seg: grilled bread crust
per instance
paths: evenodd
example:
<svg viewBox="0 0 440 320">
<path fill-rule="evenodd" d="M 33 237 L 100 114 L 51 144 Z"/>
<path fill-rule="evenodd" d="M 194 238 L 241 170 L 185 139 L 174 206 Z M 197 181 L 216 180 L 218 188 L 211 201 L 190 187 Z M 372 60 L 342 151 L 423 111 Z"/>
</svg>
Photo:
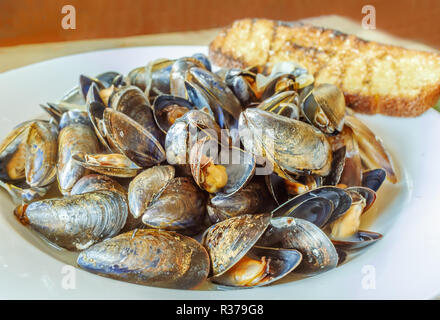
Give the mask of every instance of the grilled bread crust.
<svg viewBox="0 0 440 320">
<path fill-rule="evenodd" d="M 271 64 L 282 61 L 296 61 L 314 75 L 316 83 L 333 83 L 343 90 L 347 105 L 359 112 L 371 114 L 379 113 L 393 116 L 410 117 L 417 116 L 436 104 L 440 96 L 440 54 L 406 49 L 400 47 L 368 41 L 335 30 L 299 23 L 290 23 L 261 19 L 246 19 L 236 21 L 220 33 L 209 45 L 209 55 L 214 64 L 223 67 L 236 67 L 241 68 L 257 65 Z"/>
</svg>

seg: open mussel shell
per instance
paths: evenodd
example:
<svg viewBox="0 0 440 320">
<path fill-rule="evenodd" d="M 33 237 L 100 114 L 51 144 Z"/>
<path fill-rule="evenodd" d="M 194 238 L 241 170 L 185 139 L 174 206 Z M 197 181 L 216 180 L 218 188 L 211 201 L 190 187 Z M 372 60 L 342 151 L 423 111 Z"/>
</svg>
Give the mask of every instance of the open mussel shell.
<svg viewBox="0 0 440 320">
<path fill-rule="evenodd" d="M 147 230 L 137 230 L 121 234 L 113 238 L 99 243 L 80 253 L 77 262 L 80 267 L 90 272 L 115 279 L 143 285 L 180 289 L 192 289 L 206 280 L 209 270 L 209 259 L 205 249 L 194 239 L 172 232 L 149 229 Z"/>
<path fill-rule="evenodd" d="M 55 180 L 57 171 L 56 167 L 58 156 L 58 130 L 56 125 L 52 123 L 44 121 L 35 121 L 30 125 L 26 143 L 26 150 L 25 171 L 27 184 L 31 187 L 43 187 L 49 184 Z"/>
<path fill-rule="evenodd" d="M 332 239 L 332 243 L 334 244 L 336 248 L 346 250 L 354 250 L 361 249 L 372 244 L 381 239 L 383 235 L 379 233 L 368 231 L 359 230 L 356 234 L 349 238 L 345 239 Z"/>
<path fill-rule="evenodd" d="M 136 164 L 141 167 L 150 167 L 159 163 L 165 160 L 165 151 L 157 139 L 148 131 L 138 123 L 126 115 L 111 108 L 106 108 L 104 111 L 104 123 L 106 134 L 106 138 L 111 140 L 118 150 Z"/>
<path fill-rule="evenodd" d="M 308 174 L 314 173 L 326 176 L 330 172 L 332 155 L 330 146 L 324 134 L 306 123 L 268 112 L 255 108 L 248 108 L 240 114 L 239 128 L 241 139 L 246 151 L 250 152 L 258 156 L 265 157 L 274 164 L 274 169 L 276 172 L 278 167 L 290 173 Z"/>
<path fill-rule="evenodd" d="M 26 148 L 27 137 L 29 132 L 29 129 L 33 122 L 31 121 L 26 121 L 16 126 L 3 140 L 0 146 L 0 179 L 6 181 L 19 180 L 25 178 L 25 170 Z"/>
<path fill-rule="evenodd" d="M 157 126 L 154 118 L 153 111 L 143 91 L 135 86 L 126 86 L 116 89 L 109 99 L 109 107 L 125 114 L 137 122 L 160 141 L 164 138 L 162 133 Z"/>
<path fill-rule="evenodd" d="M 298 94 L 294 91 L 283 91 L 268 98 L 262 101 L 257 107 L 258 108 L 265 111 L 270 112 L 293 119 L 299 120 L 300 116 L 300 110 L 298 106 L 297 107 L 298 101 Z"/>
<path fill-rule="evenodd" d="M 145 93 L 148 99 L 153 98 L 158 95 L 163 94 L 170 94 L 170 72 L 172 67 L 174 63 L 174 60 L 164 59 L 158 59 L 148 63 L 145 69 L 144 77 L 145 81 Z"/>
<path fill-rule="evenodd" d="M 363 198 L 365 199 L 366 203 L 363 212 L 366 212 L 374 203 L 376 199 L 376 191 L 375 193 L 372 189 L 365 187 L 351 187 L 344 190 L 348 192 L 348 193 L 353 192 L 357 193 L 358 194 Z"/>
<path fill-rule="evenodd" d="M 220 222 L 207 229 L 203 235 L 202 243 L 207 250 L 211 259 L 213 276 L 219 276 L 228 270 L 244 256 L 258 240 L 270 223 L 271 214 L 250 214 L 234 217 Z"/>
<path fill-rule="evenodd" d="M 282 210 L 283 212 L 283 216 L 287 216 L 295 218 L 300 218 L 306 220 L 315 224 L 320 228 L 324 227 L 329 220 L 332 215 L 334 210 L 334 206 L 332 201 L 326 198 L 322 197 L 311 197 L 298 204 L 292 205 L 296 202 L 291 202 L 289 206 L 284 205 Z M 275 210 L 278 216 L 280 211 Z"/>
<path fill-rule="evenodd" d="M 51 242 L 59 246 L 68 250 L 83 250 L 95 243 L 115 235 L 121 230 L 125 223 L 127 218 L 128 208 L 125 199 L 119 192 L 103 191 L 91 192 L 79 195 L 70 196 L 59 199 L 47 199 L 20 206 L 15 209 L 14 213 L 21 223 L 29 226 L 45 237 Z"/>
<path fill-rule="evenodd" d="M 353 135 L 359 147 L 360 155 L 363 165 L 370 169 L 382 168 L 386 171 L 387 177 L 391 183 L 396 183 L 398 181 L 393 164 L 392 160 L 384 146 L 381 138 L 374 134 L 366 125 L 353 115 L 346 115 L 345 120 L 345 124 L 352 129 Z"/>
<path fill-rule="evenodd" d="M 386 177 L 386 172 L 384 169 L 378 168 L 380 169 L 375 169 L 364 171 L 362 174 L 362 186 L 370 189 L 376 192 L 377 192 L 380 187 L 383 183 Z"/>
<path fill-rule="evenodd" d="M 63 112 L 56 104 L 48 102 L 46 105 L 42 104 L 39 104 L 39 105 L 50 117 L 52 119 L 57 123 L 59 123 L 60 120 L 63 113 Z"/>
<path fill-rule="evenodd" d="M 231 195 L 218 194 L 211 198 L 207 206 L 207 212 L 212 223 L 216 223 L 232 217 L 247 214 L 252 214 L 260 212 L 266 212 L 273 207 L 273 201 L 267 194 L 266 186 L 261 182 L 253 180 L 239 191 Z"/>
<path fill-rule="evenodd" d="M 201 53 L 196 53 L 192 55 L 191 58 L 193 58 L 197 60 L 202 63 L 205 69 L 209 71 L 212 71 L 212 68 L 211 63 L 209 59 L 205 54 Z"/>
<path fill-rule="evenodd" d="M 305 201 L 312 198 L 317 197 L 324 198 L 331 201 L 333 204 L 333 209 L 331 217 L 327 221 L 328 223 L 335 220 L 339 217 L 343 215 L 351 206 L 352 200 L 349 194 L 345 190 L 336 187 L 328 186 L 324 186 L 307 192 L 299 195 L 287 201 L 274 210 L 272 213 L 275 217 L 279 216 L 283 216 L 289 213 L 292 207 L 294 208 Z"/>
<path fill-rule="evenodd" d="M 265 181 L 269 192 L 277 204 L 277 205 L 281 205 L 287 201 L 289 196 L 286 189 L 285 184 L 285 180 L 278 175 L 274 173 L 265 176 Z"/>
<path fill-rule="evenodd" d="M 91 77 L 83 75 L 80 75 L 79 84 L 79 88 L 83 97 L 87 102 L 87 96 L 89 92 L 91 85 L 95 84 L 100 91 L 109 87 L 114 83 L 114 79 L 120 77 L 121 73 L 110 71 L 97 75 L 96 77 Z"/>
<path fill-rule="evenodd" d="M 104 146 L 105 150 L 109 152 L 113 151 L 113 146 L 115 150 L 117 148 L 112 145 L 111 147 L 105 136 L 104 122 L 103 118 L 106 107 L 104 104 L 97 102 L 93 102 L 87 105 L 87 111 L 90 120 L 92 124 L 96 135 L 102 146 Z"/>
<path fill-rule="evenodd" d="M 14 204 L 17 205 L 24 203 L 22 202 L 28 203 L 32 202 L 41 198 L 45 196 L 47 192 L 50 188 L 50 185 L 43 187 L 37 187 L 31 188 L 23 181 L 16 183 L 12 184 L 10 183 L 4 182 L 0 180 L 0 187 L 9 193 Z"/>
<path fill-rule="evenodd" d="M 245 107 L 252 103 L 257 102 L 260 96 L 260 93 L 256 91 L 255 84 L 255 80 L 256 74 L 248 70 L 236 69 L 228 69 L 225 74 L 224 81 L 229 87 L 238 99 L 243 107 Z"/>
<path fill-rule="evenodd" d="M 220 128 L 212 117 L 207 113 L 197 110 L 192 110 L 186 113 L 171 126 L 166 135 L 165 143 L 166 157 L 169 164 L 174 165 L 187 175 L 191 176 L 189 156 L 192 146 L 199 140 L 206 136 L 210 136 L 214 139 L 221 141 L 222 133 Z"/>
<path fill-rule="evenodd" d="M 239 115 L 242 110 L 241 104 L 234 94 L 229 88 L 217 75 L 202 68 L 192 67 L 187 73 L 187 81 L 195 84 L 200 88 L 208 95 L 210 103 L 209 105 L 214 113 L 216 119 L 220 127 L 227 129 L 237 128 Z"/>
<path fill-rule="evenodd" d="M 293 271 L 309 275 L 313 275 L 327 271 L 336 267 L 338 262 L 338 255 L 334 246 L 331 241 L 323 231 L 313 223 L 299 218 L 283 217 L 277 217 L 272 219 L 270 225 L 256 244 L 261 246 L 296 249 L 303 255 L 302 263 Z"/>
<path fill-rule="evenodd" d="M 248 251 L 247 255 L 238 262 L 231 268 L 220 276 L 210 278 L 211 281 L 217 284 L 235 287 L 258 287 L 267 285 L 276 281 L 287 275 L 299 265 L 302 259 L 302 254 L 297 250 L 291 249 L 270 248 L 255 246 Z"/>
<path fill-rule="evenodd" d="M 329 174 L 325 177 L 324 178 L 324 185 L 335 186 L 338 184 L 341 178 L 344 169 L 346 157 L 346 148 L 347 147 L 343 146 L 342 147 L 338 149 L 333 152 L 331 168 L 332 168 Z"/>
<path fill-rule="evenodd" d="M 190 68 L 195 67 L 205 68 L 204 64 L 200 61 L 192 57 L 184 57 L 176 60 L 173 64 L 170 71 L 170 93 L 174 96 L 183 98 L 188 99 L 188 94 L 186 90 L 185 85 L 186 73 Z"/>
<path fill-rule="evenodd" d="M 195 108 L 193 104 L 187 100 L 183 98 L 177 96 L 167 95 L 160 95 L 154 100 L 153 107 L 154 113 L 154 117 L 159 128 L 166 134 L 171 126 L 175 123 L 176 120 L 182 116 L 187 112 Z"/>
<path fill-rule="evenodd" d="M 98 86 L 95 82 L 92 82 L 92 83 L 89 88 L 86 98 L 86 104 L 89 104 L 93 102 L 98 102 L 104 104 L 102 105 L 107 105 L 107 104 L 102 98 L 100 94 L 101 90 L 105 90 L 103 88 Z"/>
<path fill-rule="evenodd" d="M 191 178 L 181 177 L 172 179 L 160 194 L 146 209 L 142 217 L 142 222 L 146 225 L 153 228 L 179 232 L 191 235 L 195 234 L 201 231 L 202 223 L 206 210 L 206 196 L 194 183 Z"/>
<path fill-rule="evenodd" d="M 133 216 L 137 218 L 142 216 L 149 205 L 165 188 L 174 177 L 175 175 L 175 170 L 173 166 L 167 165 L 155 166 L 145 170 L 139 174 L 130 182 L 128 192 L 128 198 L 130 211 Z"/>
<path fill-rule="evenodd" d="M 206 137 L 196 142 L 192 148 L 190 154 L 190 160 L 191 170 L 194 180 L 200 188 L 212 193 L 221 193 L 225 195 L 232 195 L 242 189 L 248 183 L 255 173 L 256 163 L 255 157 L 251 154 L 244 151 L 238 148 L 233 148 L 226 150 L 221 150 L 222 154 L 219 151 L 219 146 L 218 142 L 210 137 Z M 226 172 L 226 177 L 227 181 L 220 182 L 221 186 L 218 188 L 212 186 L 218 183 L 221 178 L 216 176 L 215 173 L 210 173 L 209 166 L 216 166 L 224 168 Z M 210 183 L 210 180 L 215 180 L 215 182 Z M 216 191 L 212 192 L 214 188 Z"/>
<path fill-rule="evenodd" d="M 84 153 L 80 154 L 76 154 L 71 158 L 78 163 L 83 167 L 90 170 L 103 174 L 110 176 L 126 178 L 135 177 L 139 172 L 142 168 L 138 166 L 129 159 L 123 154 L 95 154 Z"/>
<path fill-rule="evenodd" d="M 335 134 L 343 130 L 345 115 L 345 99 L 342 91 L 336 86 L 332 84 L 319 84 L 312 89 L 303 91 L 300 97 L 301 105 L 301 109 L 308 122 L 326 134 Z"/>
</svg>

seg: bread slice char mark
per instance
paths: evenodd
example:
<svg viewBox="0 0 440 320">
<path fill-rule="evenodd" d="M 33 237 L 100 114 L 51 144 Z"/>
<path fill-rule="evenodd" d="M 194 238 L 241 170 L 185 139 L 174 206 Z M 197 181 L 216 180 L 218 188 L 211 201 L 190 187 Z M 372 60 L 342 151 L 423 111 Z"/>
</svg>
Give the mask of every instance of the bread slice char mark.
<svg viewBox="0 0 440 320">
<path fill-rule="evenodd" d="M 419 115 L 436 104 L 440 97 L 440 54 L 406 49 L 400 47 L 364 40 L 357 37 L 334 30 L 310 25 L 299 22 L 291 23 L 261 19 L 246 19 L 236 21 L 230 26 L 224 29 L 211 43 L 209 47 L 210 57 L 216 65 L 224 67 L 235 67 L 242 68 L 254 65 L 272 64 L 277 62 L 289 60 L 298 62 L 314 74 L 316 83 L 333 83 L 343 90 L 348 106 L 359 112 L 371 114 L 378 113 L 395 116 L 410 117 Z"/>
</svg>

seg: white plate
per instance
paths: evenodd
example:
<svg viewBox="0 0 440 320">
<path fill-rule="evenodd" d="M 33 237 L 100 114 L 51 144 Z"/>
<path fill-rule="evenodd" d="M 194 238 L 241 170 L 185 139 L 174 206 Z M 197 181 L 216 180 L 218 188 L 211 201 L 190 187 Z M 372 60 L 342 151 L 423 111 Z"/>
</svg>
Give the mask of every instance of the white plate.
<svg viewBox="0 0 440 320">
<path fill-rule="evenodd" d="M 400 181 L 396 186 L 386 183 L 379 191 L 377 201 L 367 214 L 364 227 L 384 234 L 384 238 L 344 265 L 326 273 L 300 281 L 284 283 L 256 289 L 219 291 L 186 291 L 154 288 L 126 283 L 97 276 L 78 269 L 73 272 L 65 264 L 71 260 L 72 255 L 61 253 L 50 247 L 28 229 L 18 223 L 12 214 L 13 206 L 6 192 L 0 191 L 0 298 L 13 299 L 21 298 L 40 299 L 299 299 L 420 299 L 431 298 L 440 293 L 440 230 L 439 193 L 440 173 L 438 164 L 440 157 L 440 114 L 431 110 L 420 117 L 407 119 L 381 116 L 360 116 L 376 133 L 382 137 L 394 160 Z M 94 75 L 104 71 L 113 70 L 124 73 L 153 59 L 163 57 L 175 58 L 199 52 L 207 52 L 206 47 L 142 47 L 101 51 L 64 57 L 28 66 L 0 74 L 0 137 L 5 137 L 12 127 L 22 121 L 43 115 L 37 104 L 58 100 L 65 92 L 76 84 L 80 73 Z"/>
</svg>

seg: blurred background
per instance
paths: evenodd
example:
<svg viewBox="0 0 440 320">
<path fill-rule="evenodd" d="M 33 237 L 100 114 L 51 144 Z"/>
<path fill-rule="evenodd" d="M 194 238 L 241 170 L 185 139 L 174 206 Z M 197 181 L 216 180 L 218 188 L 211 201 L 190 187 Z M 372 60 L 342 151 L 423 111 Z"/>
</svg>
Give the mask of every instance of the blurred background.
<svg viewBox="0 0 440 320">
<path fill-rule="evenodd" d="M 220 1 L 202 0 L 55 0 L 0 0 L 0 46 L 11 46 L 34 43 L 66 41 L 105 38 L 114 38 L 150 34 L 202 30 L 224 26 L 239 18 L 250 17 L 263 17 L 289 21 L 322 15 L 342 15 L 360 23 L 362 19 L 362 6 L 369 4 L 376 8 L 376 24 L 377 28 L 398 36 L 422 42 L 436 48 L 440 48 L 440 34 L 439 30 L 440 0 L 271 0 L 224 0 Z M 61 10 L 64 5 L 73 5 L 76 10 L 76 30 L 66 30 L 61 27 L 62 14 Z"/>
</svg>

